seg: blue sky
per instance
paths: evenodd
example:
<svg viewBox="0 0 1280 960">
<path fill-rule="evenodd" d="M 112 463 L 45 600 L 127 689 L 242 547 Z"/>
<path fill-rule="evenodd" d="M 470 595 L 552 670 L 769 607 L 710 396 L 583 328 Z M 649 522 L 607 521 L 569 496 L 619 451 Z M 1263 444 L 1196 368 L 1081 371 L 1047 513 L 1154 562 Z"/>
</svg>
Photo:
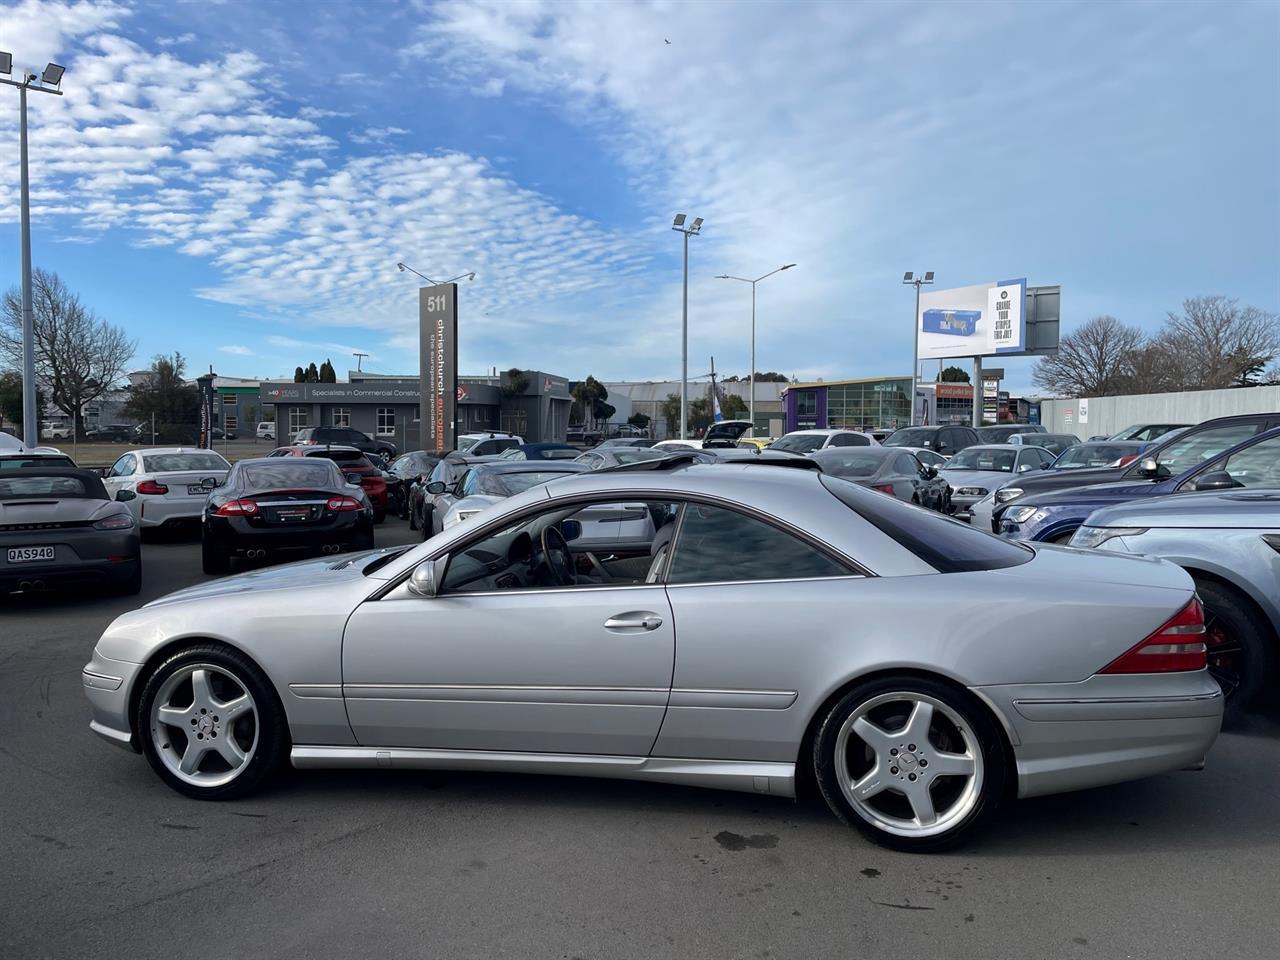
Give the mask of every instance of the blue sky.
<svg viewBox="0 0 1280 960">
<path fill-rule="evenodd" d="M 65 2 L 25 0 L 0 6 L 0 46 L 21 66 L 66 63 L 65 97 L 31 96 L 34 263 L 59 272 L 99 313 L 137 337 L 139 366 L 153 353 L 181 350 L 194 371 L 211 365 L 225 375 L 272 376 L 329 356 L 341 372 L 360 349 L 376 372 L 416 372 L 416 285 L 396 260 L 437 278 L 477 271 L 461 292 L 461 369 L 521 366 L 577 377 L 660 379 L 679 375 L 680 237 L 668 228 L 676 211 L 705 217 L 704 234 L 691 242 L 690 372 L 748 370 L 750 291 L 715 274 L 760 275 L 787 261 L 799 266 L 760 285 L 758 366 L 805 378 L 900 375 L 910 370 L 912 297 L 902 271 L 934 269 L 941 287 L 1023 276 L 1033 283 L 1061 283 L 1066 329 L 1104 312 L 1152 329 L 1187 296 L 1222 294 L 1280 311 L 1280 5 L 1269 3 L 550 3 Z M 0 167 L 0 284 L 18 282 L 17 169 L 13 161 Z M 16 161 L 16 91 L 0 89 L 0 142 Z M 1011 388 L 1028 386 L 1031 361 L 1008 360 Z"/>
</svg>

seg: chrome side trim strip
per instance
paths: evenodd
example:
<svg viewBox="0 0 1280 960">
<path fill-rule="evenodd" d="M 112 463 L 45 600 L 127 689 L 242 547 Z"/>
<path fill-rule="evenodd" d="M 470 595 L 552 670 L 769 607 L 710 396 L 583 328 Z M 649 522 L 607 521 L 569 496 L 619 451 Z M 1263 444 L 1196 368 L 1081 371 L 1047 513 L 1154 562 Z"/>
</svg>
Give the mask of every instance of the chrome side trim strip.
<svg viewBox="0 0 1280 960">
<path fill-rule="evenodd" d="M 670 707 L 749 709 L 785 710 L 794 704 L 798 696 L 797 691 L 773 690 L 672 688 Z"/>
<path fill-rule="evenodd" d="M 314 684 L 292 683 L 288 685 L 291 693 L 295 696 L 302 699 L 342 699 L 342 684 Z"/>
<path fill-rule="evenodd" d="M 294 745 L 290 754 L 293 766 L 300 769 L 343 768 L 386 768 L 493 771 L 643 780 L 774 795 L 795 798 L 795 767 L 793 763 L 703 759 L 558 754 L 363 746 Z"/>
</svg>

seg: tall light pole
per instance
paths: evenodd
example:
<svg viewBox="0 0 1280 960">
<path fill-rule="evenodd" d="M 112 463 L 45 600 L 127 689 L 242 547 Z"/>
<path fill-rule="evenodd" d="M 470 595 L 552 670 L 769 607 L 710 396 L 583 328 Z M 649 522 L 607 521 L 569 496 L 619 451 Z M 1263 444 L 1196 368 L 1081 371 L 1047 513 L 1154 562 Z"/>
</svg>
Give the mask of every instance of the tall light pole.
<svg viewBox="0 0 1280 960">
<path fill-rule="evenodd" d="M 27 117 L 27 90 L 31 90 L 61 96 L 60 83 L 65 70 L 63 66 L 50 62 L 39 78 L 33 73 L 22 72 L 22 82 L 0 77 L 0 83 L 18 88 L 20 99 L 20 194 L 23 345 L 23 443 L 29 446 L 39 445 L 39 438 L 34 356 L 34 322 L 32 302 Z M 0 75 L 12 76 L 12 54 L 0 51 Z M 73 417 L 73 430 L 77 418 Z"/>
<path fill-rule="evenodd" d="M 476 276 L 476 272 L 468 272 L 445 281 L 435 281 L 413 269 L 402 262 L 397 262 L 396 266 L 400 272 L 409 271 L 432 285 L 441 285 L 455 282 L 464 278 L 470 281 L 474 280 Z"/>
<path fill-rule="evenodd" d="M 754 406 L 754 377 L 756 369 L 756 285 L 763 280 L 777 273 L 795 267 L 795 263 L 786 264 L 755 279 L 751 279 L 727 275 L 717 275 L 717 279 L 728 279 L 751 284 L 752 298 L 751 343 L 751 364 L 749 382 L 750 391 L 749 398 L 749 418 L 752 423 L 747 435 L 753 438 L 755 425 Z"/>
<path fill-rule="evenodd" d="M 903 284 L 915 286 L 915 311 L 913 316 L 914 343 L 912 369 L 912 384 L 911 388 L 909 425 L 916 426 L 916 398 L 918 378 L 920 311 L 920 289 L 922 285 L 931 285 L 934 281 L 934 271 L 928 271 L 921 277 L 917 277 L 911 271 L 904 273 Z"/>
<path fill-rule="evenodd" d="M 696 218 L 689 227 L 685 226 L 686 216 L 683 212 L 675 216 L 672 229 L 683 234 L 683 295 L 682 318 L 682 367 L 680 405 L 680 439 L 686 439 L 687 433 L 688 352 L 688 242 L 690 237 L 699 235 L 704 220 L 700 217 Z"/>
</svg>

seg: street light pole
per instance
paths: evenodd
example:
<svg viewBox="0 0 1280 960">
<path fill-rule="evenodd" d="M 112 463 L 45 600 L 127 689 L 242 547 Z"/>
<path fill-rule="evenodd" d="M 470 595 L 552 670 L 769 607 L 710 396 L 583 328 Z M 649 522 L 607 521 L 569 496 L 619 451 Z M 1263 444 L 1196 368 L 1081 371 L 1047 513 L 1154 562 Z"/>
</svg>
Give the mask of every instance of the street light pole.
<svg viewBox="0 0 1280 960">
<path fill-rule="evenodd" d="M 20 221 L 23 351 L 23 443 L 31 447 L 39 444 L 39 430 L 35 376 L 35 345 L 32 295 L 27 115 L 27 89 L 61 96 L 60 83 L 65 68 L 51 62 L 46 68 L 38 86 L 33 86 L 37 76 L 24 70 L 22 82 L 0 78 L 0 83 L 18 87 L 20 100 Z M 10 75 L 12 71 L 12 55 L 6 52 L 0 52 L 0 73 Z M 77 421 L 73 416 L 73 431 Z"/>
<path fill-rule="evenodd" d="M 915 310 L 913 318 L 914 341 L 912 371 L 909 425 L 916 426 L 916 399 L 919 369 L 920 291 L 922 285 L 931 285 L 934 281 L 934 271 L 928 271 L 921 277 L 915 276 L 913 272 L 905 272 L 902 284 L 915 286 Z"/>
<path fill-rule="evenodd" d="M 455 282 L 464 278 L 474 282 L 476 276 L 476 272 L 468 272 L 445 281 L 438 282 L 433 280 L 401 262 L 397 262 L 396 266 L 400 272 L 409 271 L 432 285 L 442 285 Z"/>
<path fill-rule="evenodd" d="M 752 296 L 751 343 L 751 366 L 749 380 L 749 415 L 751 426 L 747 435 L 753 438 L 755 425 L 754 404 L 755 393 L 754 388 L 754 378 L 756 370 L 756 285 L 763 280 L 777 273 L 796 267 L 795 263 L 786 264 L 755 279 L 751 279 L 727 275 L 718 275 L 717 279 L 729 279 L 751 284 Z"/>
<path fill-rule="evenodd" d="M 697 217 L 689 227 L 685 227 L 686 215 L 681 213 L 675 216 L 672 229 L 683 234 L 683 288 L 682 311 L 682 367 L 680 405 L 680 439 L 687 439 L 688 351 L 688 242 L 690 237 L 699 235 L 704 219 Z"/>
</svg>

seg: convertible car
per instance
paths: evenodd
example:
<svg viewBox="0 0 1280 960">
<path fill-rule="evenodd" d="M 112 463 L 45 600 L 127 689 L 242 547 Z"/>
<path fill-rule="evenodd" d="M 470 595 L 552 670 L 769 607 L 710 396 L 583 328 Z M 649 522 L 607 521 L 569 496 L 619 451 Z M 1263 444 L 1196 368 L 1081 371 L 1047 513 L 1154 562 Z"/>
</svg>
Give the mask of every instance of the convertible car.
<svg viewBox="0 0 1280 960">
<path fill-rule="evenodd" d="M 322 559 L 200 584 L 118 617 L 101 636 L 82 674 L 94 731 L 115 745 L 143 753 L 162 781 L 192 798 L 219 799 L 248 795 L 288 760 L 296 767 L 476 769 L 656 780 L 792 797 L 799 775 L 811 773 L 835 815 L 889 847 L 927 851 L 960 842 L 1012 794 L 1026 798 L 1199 766 L 1219 731 L 1223 696 L 1206 669 L 1203 617 L 1190 576 L 1166 561 L 1009 542 L 823 472 L 807 457 L 705 464 L 677 456 L 562 479 L 527 490 L 417 546 Z M 575 548 L 584 511 L 643 502 L 654 524 L 651 541 L 583 563 Z"/>
</svg>

